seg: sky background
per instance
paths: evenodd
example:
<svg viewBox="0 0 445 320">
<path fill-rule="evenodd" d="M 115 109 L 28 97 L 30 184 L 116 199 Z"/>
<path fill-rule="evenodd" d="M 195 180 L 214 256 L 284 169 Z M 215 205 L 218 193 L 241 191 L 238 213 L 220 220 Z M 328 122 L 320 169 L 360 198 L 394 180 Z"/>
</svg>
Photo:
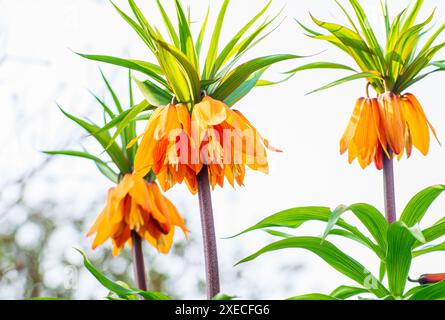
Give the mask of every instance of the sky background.
<svg viewBox="0 0 445 320">
<path fill-rule="evenodd" d="M 248 171 L 244 187 L 216 189 L 213 198 L 223 292 L 247 298 L 252 297 L 277 299 L 310 292 L 328 293 L 338 285 L 351 282 L 311 254 L 300 250 L 287 250 L 270 254 L 244 265 L 232 267 L 237 261 L 272 241 L 271 237 L 260 232 L 228 240 L 223 238 L 234 234 L 268 216 L 284 209 L 301 206 L 326 206 L 334 208 L 338 205 L 367 202 L 383 211 L 382 174 L 373 167 L 362 170 L 357 163 L 349 165 L 346 156 L 339 156 L 339 140 L 347 124 L 356 99 L 364 94 L 365 82 L 358 81 L 311 95 L 304 94 L 346 74 L 339 71 L 310 71 L 299 74 L 287 82 L 276 86 L 256 89 L 236 106 L 276 148 L 283 149 L 283 153 L 269 153 L 270 175 Z M 56 106 L 56 102 L 72 113 L 96 120 L 101 120 L 101 113 L 89 94 L 88 89 L 100 95 L 105 93 L 98 69 L 99 64 L 79 57 L 72 51 L 145 59 L 153 59 L 134 32 L 117 14 L 108 1 L 92 0 L 2 0 L 0 5 L 0 103 L 2 112 L 0 133 L 0 176 L 7 181 L 37 165 L 45 158 L 38 151 L 66 147 L 78 147 L 80 143 L 100 155 L 101 150 L 92 142 L 83 139 L 84 133 L 60 113 Z M 280 53 L 311 55 L 322 52 L 319 56 L 281 64 L 273 67 L 266 74 L 267 79 L 281 79 L 280 73 L 291 67 L 314 61 L 330 61 L 353 64 L 345 55 L 321 42 L 307 38 L 293 19 L 310 24 L 309 11 L 319 19 L 345 21 L 342 13 L 332 0 L 293 1 L 273 0 L 272 11 L 278 11 L 284 6 L 283 22 L 276 32 L 251 52 L 249 57 Z M 30 186 L 27 196 L 30 201 L 46 196 L 70 203 L 69 215 L 76 217 L 93 201 L 104 202 L 106 191 L 111 185 L 96 169 L 93 163 L 77 159 L 61 158 L 52 163 L 46 174 L 49 179 Z M 416 150 L 410 160 L 403 159 L 395 165 L 397 205 L 399 212 L 413 195 L 425 187 L 445 182 L 445 150 L 432 140 L 430 154 L 425 158 Z M 445 107 L 442 96 L 444 74 L 437 73 L 409 89 L 421 102 L 441 141 L 445 142 Z M 192 231 L 191 236 L 198 244 L 190 256 L 203 276 L 198 200 L 180 185 L 167 193 L 187 220 Z M 229 7 L 222 37 L 224 43 L 267 2 L 233 0 Z M 146 245 L 146 254 L 155 256 L 161 265 L 181 277 L 174 289 L 192 298 L 201 298 L 191 286 L 186 268 L 175 269 L 167 256 L 160 256 Z M 443 272 L 445 253 L 436 253 L 414 261 L 412 278 L 422 273 Z M 377 274 L 378 263 L 368 251 L 343 240 L 331 239 Z M 119 95 L 127 97 L 126 70 L 102 64 L 102 68 Z M 58 245 L 75 264 L 80 260 L 71 248 L 80 246 L 90 255 L 89 238 L 79 245 L 67 230 Z M 378 0 L 361 1 L 372 23 L 382 35 L 383 29 Z M 427 0 L 420 17 L 425 18 L 437 5 L 436 28 L 445 20 L 445 4 L 438 0 Z M 422 226 L 426 227 L 444 216 L 445 196 L 433 205 Z M 191 7 L 193 20 L 202 21 L 210 1 L 202 0 L 182 1 Z M 139 0 L 142 10 L 155 25 L 162 25 L 153 0 Z M 297 231 L 299 235 L 321 235 L 324 225 L 309 223 Z M 98 288 L 93 279 L 85 279 L 79 286 L 78 298 L 84 297 L 85 290 Z M 390 10 L 393 15 L 410 2 L 390 0 Z M 222 1 L 211 0 L 210 28 Z M 126 0 L 115 0 L 118 6 L 129 12 Z M 32 241 L 33 234 L 31 229 L 23 235 L 25 241 Z M 232 275 L 238 272 L 243 272 L 243 279 L 234 281 Z M 91 223 L 99 212 L 90 212 L 87 218 Z M 57 269 L 49 270 L 49 277 L 58 277 Z M 173 1 L 164 1 L 170 13 Z M 97 289 L 99 298 L 106 294 L 105 290 Z M 12 190 L 2 190 L 2 196 L 7 197 Z M 443 51 L 436 60 L 444 60 Z M 350 216 L 345 216 L 351 223 L 356 221 Z"/>
</svg>

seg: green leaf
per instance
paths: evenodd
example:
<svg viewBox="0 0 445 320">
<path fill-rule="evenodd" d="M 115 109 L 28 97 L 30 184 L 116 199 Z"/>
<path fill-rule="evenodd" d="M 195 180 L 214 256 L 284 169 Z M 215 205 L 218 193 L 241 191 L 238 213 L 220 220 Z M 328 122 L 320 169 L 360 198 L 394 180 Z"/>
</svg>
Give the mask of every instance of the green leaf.
<svg viewBox="0 0 445 320">
<path fill-rule="evenodd" d="M 101 69 L 100 71 L 101 75 L 104 82 L 114 102 L 119 113 L 122 113 L 123 111 L 122 105 L 121 104 L 116 94 L 110 84 L 108 80 L 105 76 Z"/>
<path fill-rule="evenodd" d="M 430 245 L 419 248 L 419 249 L 412 252 L 413 253 L 413 257 L 416 257 L 429 253 L 441 251 L 445 251 L 445 242 L 442 243 L 437 245 Z"/>
<path fill-rule="evenodd" d="M 331 231 L 337 224 L 338 219 L 346 212 L 351 211 L 362 223 L 378 243 L 378 246 L 364 236 L 356 236 L 362 234 L 357 232 L 350 233 L 340 233 L 337 230 L 335 234 L 347 237 L 364 244 L 374 251 L 383 260 L 386 251 L 387 245 L 386 237 L 387 223 L 384 217 L 378 210 L 371 206 L 366 204 L 355 204 L 348 207 L 344 206 L 340 206 L 334 210 L 329 219 L 323 235 L 323 240 L 330 234 L 334 234 Z"/>
<path fill-rule="evenodd" d="M 292 208 L 275 214 L 264 219 L 255 225 L 230 238 L 233 238 L 251 231 L 273 227 L 299 228 L 304 223 L 310 221 L 319 221 L 328 222 L 331 215 L 330 209 L 325 207 L 302 207 L 298 208 Z M 338 219 L 336 225 L 348 231 L 348 233 L 341 229 L 341 234 L 336 229 L 335 233 L 342 236 L 347 237 L 365 245 L 374 251 L 379 257 L 384 258 L 384 251 L 376 245 L 368 238 L 361 233 L 358 229 L 341 219 Z M 334 230 L 332 230 L 330 234 L 334 234 Z"/>
<path fill-rule="evenodd" d="M 344 253 L 331 243 L 327 241 L 321 242 L 321 238 L 311 237 L 292 237 L 275 242 L 266 246 L 255 253 L 243 259 L 237 263 L 237 265 L 243 263 L 253 260 L 265 253 L 290 248 L 299 248 L 308 250 L 314 253 L 320 257 L 335 269 L 358 283 L 365 286 L 371 283 L 374 285 L 369 288 L 369 291 L 379 297 L 383 297 L 389 294 L 382 284 L 361 264 L 349 256 Z"/>
<path fill-rule="evenodd" d="M 232 296 L 227 294 L 222 293 L 218 293 L 217 295 L 212 298 L 212 300 L 222 301 L 226 301 L 233 300 L 237 297 L 236 296 Z"/>
<path fill-rule="evenodd" d="M 180 91 L 175 93 L 180 101 L 187 104 L 192 102 L 196 102 L 200 99 L 201 93 L 201 85 L 199 75 L 195 67 L 188 57 L 176 48 L 161 40 L 157 39 L 160 51 L 163 55 L 165 59 L 170 59 L 162 64 L 166 75 L 172 88 L 176 88 Z M 184 79 L 185 83 L 174 84 L 177 80 L 178 74 L 181 74 Z M 173 65 L 167 65 L 171 59 L 173 57 Z M 166 51 L 163 54 L 162 51 Z"/>
<path fill-rule="evenodd" d="M 336 81 L 330 83 L 324 86 L 312 91 L 308 93 L 308 95 L 317 92 L 331 88 L 345 83 L 348 82 L 361 79 L 379 79 L 383 78 L 379 74 L 372 72 L 362 72 L 353 75 L 342 78 Z"/>
<path fill-rule="evenodd" d="M 412 259 L 412 255 L 411 251 L 415 240 L 411 233 L 406 226 L 399 222 L 395 222 L 388 227 L 388 250 L 386 263 L 388 278 L 389 288 L 393 296 L 398 297 L 402 297 L 404 292 Z"/>
<path fill-rule="evenodd" d="M 75 151 L 69 150 L 55 150 L 53 151 L 43 151 L 43 153 L 50 155 L 62 155 L 82 158 L 92 160 L 95 162 L 102 163 L 106 165 L 106 163 L 99 158 L 86 152 Z"/>
<path fill-rule="evenodd" d="M 163 19 L 164 23 L 167 28 L 170 38 L 173 42 L 176 47 L 180 47 L 180 43 L 178 35 L 175 30 L 171 21 L 168 15 L 165 11 L 160 1 L 158 0 L 156 0 L 158 7 L 159 10 Z"/>
<path fill-rule="evenodd" d="M 265 72 L 266 68 L 263 69 L 255 73 L 248 79 L 242 84 L 224 100 L 227 106 L 231 107 L 232 106 L 237 102 L 247 95 L 254 87 L 256 87 L 258 81 L 261 77 L 264 72 Z"/>
<path fill-rule="evenodd" d="M 118 183 L 118 174 L 107 165 L 102 164 L 104 163 L 95 162 L 95 164 L 100 172 L 113 183 L 116 184 Z"/>
<path fill-rule="evenodd" d="M 334 235 L 343 237 L 354 241 L 358 243 L 362 244 L 373 251 L 380 259 L 385 259 L 386 252 L 380 247 L 373 242 L 368 238 L 362 234 L 356 229 L 351 228 L 354 232 L 347 231 L 342 229 L 334 229 L 330 230 L 329 235 Z"/>
<path fill-rule="evenodd" d="M 107 148 L 111 146 L 112 142 L 128 127 L 130 123 L 134 122 L 134 119 L 142 112 L 150 108 L 153 109 L 153 107 L 149 105 L 147 101 L 145 100 L 139 104 L 127 110 L 129 112 L 126 112 L 124 117 L 117 123 L 117 127 L 115 132 L 111 139 L 110 143 L 107 147 Z M 123 147 L 126 148 L 126 145 Z"/>
<path fill-rule="evenodd" d="M 293 73 L 306 70 L 317 69 L 337 69 L 346 70 L 350 71 L 357 72 L 357 71 L 350 67 L 342 64 L 333 63 L 329 62 L 317 62 L 313 63 L 310 63 L 291 70 L 285 73 Z"/>
<path fill-rule="evenodd" d="M 89 91 L 90 93 L 95 99 L 102 107 L 103 108 L 105 113 L 108 114 L 111 119 L 112 119 L 116 116 L 115 115 L 109 107 L 105 104 L 103 100 L 102 100 L 91 91 Z"/>
<path fill-rule="evenodd" d="M 353 212 L 356 217 L 360 220 L 376 241 L 380 247 L 385 251 L 387 246 L 386 232 L 387 234 L 388 225 L 385 218 L 381 212 L 374 207 L 370 205 L 361 203 L 362 204 L 356 204 L 349 206 L 349 210 Z"/>
<path fill-rule="evenodd" d="M 43 153 L 50 155 L 63 155 L 67 156 L 78 157 L 91 160 L 94 161 L 101 173 L 111 181 L 115 183 L 117 182 L 118 175 L 114 172 L 114 170 L 109 167 L 108 164 L 103 161 L 99 158 L 86 152 L 75 151 L 67 150 L 56 150 L 54 151 L 43 151 Z"/>
<path fill-rule="evenodd" d="M 150 105 L 158 107 L 158 106 L 167 105 L 171 102 L 172 96 L 167 92 L 148 80 L 142 82 L 137 79 L 134 76 L 133 79 L 137 85 L 140 91 L 144 97 Z"/>
<path fill-rule="evenodd" d="M 76 51 L 76 54 L 88 59 L 106 63 L 127 68 L 133 70 L 138 71 L 147 75 L 159 83 L 167 87 L 169 86 L 167 81 L 163 78 L 162 73 L 163 75 L 162 69 L 158 66 L 148 62 L 138 60 L 124 59 L 116 57 L 109 56 L 103 55 L 93 55 L 78 53 Z"/>
<path fill-rule="evenodd" d="M 128 1 L 133 12 L 141 25 L 140 25 L 121 10 L 112 2 L 111 2 L 113 6 L 119 14 L 136 32 L 145 43 L 149 47 L 152 52 L 156 51 L 154 44 L 151 37 L 150 33 L 154 33 L 151 27 L 146 20 L 133 0 L 128 0 Z"/>
<path fill-rule="evenodd" d="M 312 294 L 308 294 L 297 296 L 285 299 L 288 300 L 292 300 L 311 301 L 322 301 L 333 300 L 337 300 L 337 299 L 328 295 L 318 293 L 314 293 Z"/>
<path fill-rule="evenodd" d="M 441 300 L 445 299 L 445 281 L 443 281 L 438 283 L 424 287 L 418 291 L 413 294 L 409 299 L 410 300 Z"/>
<path fill-rule="evenodd" d="M 133 84 L 132 79 L 132 74 L 131 70 L 128 70 L 128 84 L 129 104 L 130 108 L 134 106 Z M 127 130 L 128 130 L 128 136 L 130 141 L 136 137 L 137 137 L 136 124 L 136 116 L 135 119 L 131 122 L 130 123 Z M 137 144 L 136 144 L 131 148 L 127 148 L 127 156 L 130 162 L 133 164 L 137 149 Z"/>
<path fill-rule="evenodd" d="M 189 22 L 187 18 L 181 5 L 179 0 L 175 0 L 175 4 L 177 13 L 178 21 L 178 25 L 180 40 L 180 46 L 181 50 L 187 57 L 192 63 L 195 70 L 199 70 L 199 64 L 197 55 L 196 55 L 194 43 L 191 32 Z"/>
<path fill-rule="evenodd" d="M 220 10 L 214 27 L 213 32 L 206 59 L 203 73 L 202 78 L 206 79 L 211 78 L 210 75 L 217 57 L 219 40 L 220 38 L 222 26 L 228 5 L 229 5 L 229 0 L 224 0 Z"/>
<path fill-rule="evenodd" d="M 137 289 L 128 288 L 118 283 L 113 281 L 108 278 L 95 267 L 89 260 L 84 252 L 78 249 L 76 249 L 83 257 L 83 261 L 85 266 L 92 275 L 106 288 L 111 291 L 115 293 L 120 297 L 125 299 L 126 297 L 135 295 L 136 294 L 140 295 L 148 300 L 170 300 L 171 298 L 164 294 L 157 292 L 144 291 Z"/>
<path fill-rule="evenodd" d="M 72 115 L 63 110 L 60 106 L 58 106 L 62 113 L 71 120 L 75 122 L 84 129 L 90 134 L 100 143 L 112 160 L 116 165 L 119 169 L 121 173 L 126 173 L 130 172 L 130 165 L 122 150 L 115 142 L 110 144 L 111 136 L 106 132 L 96 133 L 101 129 L 97 125 L 91 124 Z M 110 145 L 110 147 L 106 147 Z"/>
<path fill-rule="evenodd" d="M 210 11 L 210 7 L 209 7 L 206 14 L 203 24 L 202 24 L 200 32 L 195 44 L 195 51 L 199 61 L 200 55 L 203 41 L 207 25 Z"/>
<path fill-rule="evenodd" d="M 381 281 L 382 282 L 385 276 L 386 272 L 386 262 L 384 261 L 380 261 L 379 274 L 379 281 Z M 386 260 L 386 257 L 385 258 Z"/>
<path fill-rule="evenodd" d="M 273 64 L 283 61 L 293 59 L 300 58 L 300 56 L 285 54 L 279 55 L 274 55 L 257 58 L 247 62 L 239 66 L 233 70 L 223 79 L 219 85 L 215 90 L 212 95 L 213 98 L 223 101 L 228 97 L 240 86 L 253 74 L 259 70 L 270 66 Z"/>
<path fill-rule="evenodd" d="M 345 300 L 354 296 L 364 293 L 369 293 L 369 289 L 358 287 L 341 285 L 333 291 L 331 293 L 329 296 L 341 300 Z"/>
<path fill-rule="evenodd" d="M 211 75 L 215 75 L 220 68 L 224 63 L 230 55 L 233 49 L 240 40 L 241 38 L 250 28 L 267 10 L 270 7 L 271 1 L 269 1 L 266 6 L 247 23 L 228 43 L 223 49 L 216 59 L 214 64 L 212 68 Z"/>
<path fill-rule="evenodd" d="M 425 239 L 425 243 L 427 243 L 435 240 L 445 235 L 445 221 L 440 221 L 438 222 L 432 226 L 426 229 L 422 230 L 422 233 Z M 423 244 L 419 242 L 418 241 L 415 245 L 415 248 Z"/>
<path fill-rule="evenodd" d="M 108 80 L 105 76 L 101 69 L 100 71 L 101 75 L 112 98 L 117 109 L 118 113 L 122 113 L 124 111 L 122 105 L 119 100 L 116 94 L 110 84 Z M 122 146 L 126 146 L 129 141 L 128 140 L 128 136 L 126 131 L 124 131 L 121 136 L 121 138 Z M 114 141 L 116 137 L 113 137 L 110 142 L 110 143 L 106 148 L 106 149 L 111 146 L 112 142 L 114 142 Z"/>
<path fill-rule="evenodd" d="M 327 236 L 328 236 L 330 232 L 335 226 L 337 222 L 340 217 L 347 209 L 347 207 L 342 205 L 341 205 L 334 209 L 335 210 L 331 214 L 324 232 L 322 236 L 322 239 L 325 240 Z"/>
<path fill-rule="evenodd" d="M 64 298 L 48 297 L 32 297 L 34 298 L 29 298 L 24 300 L 30 300 L 47 301 L 58 300 L 63 301 L 68 300 Z"/>
<path fill-rule="evenodd" d="M 379 70 L 373 58 L 372 52 L 369 48 L 365 42 L 358 33 L 344 26 L 337 24 L 333 23 L 323 22 L 317 19 L 311 15 L 312 20 L 319 26 L 324 29 L 329 31 L 333 36 L 333 38 L 327 38 L 331 43 L 335 43 L 340 44 L 340 47 L 353 57 L 362 70 Z M 317 38 L 320 38 L 320 36 L 313 36 Z"/>
<path fill-rule="evenodd" d="M 405 293 L 404 298 L 406 301 L 407 299 L 407 298 L 411 296 L 415 293 L 423 289 L 424 288 L 426 287 L 421 285 L 419 286 L 417 286 L 410 289 Z"/>
<path fill-rule="evenodd" d="M 426 243 L 426 240 L 422 232 L 422 231 L 419 226 L 415 226 L 408 228 L 408 229 L 413 237 L 419 242 L 422 243 Z"/>
<path fill-rule="evenodd" d="M 324 221 L 328 221 L 331 213 L 330 209 L 326 207 L 303 207 L 299 208 L 294 208 L 282 211 L 268 217 L 262 220 L 258 223 L 251 227 L 229 238 L 233 238 L 252 231 L 266 228 L 275 227 L 297 228 L 301 226 L 304 222 L 312 220 Z"/>
<path fill-rule="evenodd" d="M 259 79 L 256 84 L 255 87 L 268 86 L 274 85 L 286 82 L 287 81 L 293 77 L 295 76 L 295 72 L 294 74 L 290 74 L 289 76 L 285 77 L 284 78 L 280 80 L 274 81 L 263 79 Z"/>
<path fill-rule="evenodd" d="M 378 66 L 380 71 L 384 71 L 386 66 L 384 57 L 382 49 L 371 26 L 363 9 L 357 0 L 349 0 L 356 14 L 357 19 L 359 23 L 363 34 L 372 53 L 374 57 L 374 61 L 376 62 L 376 66 Z"/>
<path fill-rule="evenodd" d="M 403 222 L 409 227 L 411 227 L 416 224 L 420 223 L 426 212 L 431 205 L 434 201 L 441 193 L 445 191 L 445 185 L 437 185 L 425 189 L 413 197 L 405 208 L 399 220 Z"/>
<path fill-rule="evenodd" d="M 294 235 L 287 233 L 274 230 L 270 229 L 266 229 L 265 232 L 273 236 L 284 238 L 289 238 L 294 236 Z"/>
</svg>

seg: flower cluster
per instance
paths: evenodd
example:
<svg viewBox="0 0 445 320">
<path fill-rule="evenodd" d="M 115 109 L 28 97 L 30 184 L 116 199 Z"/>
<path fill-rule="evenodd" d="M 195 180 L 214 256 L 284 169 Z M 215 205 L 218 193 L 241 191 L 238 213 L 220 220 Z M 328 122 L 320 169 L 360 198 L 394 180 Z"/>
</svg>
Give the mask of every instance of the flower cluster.
<svg viewBox="0 0 445 320">
<path fill-rule="evenodd" d="M 405 152 L 409 158 L 414 145 L 422 154 L 427 155 L 429 151 L 430 141 L 430 130 L 437 137 L 434 129 L 428 120 L 417 98 L 412 94 L 408 93 L 401 95 L 397 95 L 391 92 L 386 92 L 378 96 L 378 98 L 362 98 L 358 99 L 354 111 L 347 128 L 340 142 L 340 151 L 343 155 L 348 149 L 348 155 L 350 164 L 357 158 L 362 168 L 364 168 L 374 162 L 378 169 L 383 169 L 383 155 L 391 159 L 394 154 L 400 159 Z"/>
<path fill-rule="evenodd" d="M 127 242 L 131 244 L 131 232 L 136 232 L 140 237 L 148 242 L 162 253 L 167 253 L 171 247 L 176 226 L 180 227 L 187 237 L 187 229 L 184 221 L 173 204 L 166 198 L 161 193 L 156 183 L 147 181 L 135 175 L 127 174 L 115 188 L 111 188 L 108 193 L 107 204 L 89 231 L 87 235 L 97 234 L 96 235 L 92 245 L 93 249 L 101 245 L 107 240 L 111 238 L 113 245 L 113 254 L 118 255 Z"/>
<path fill-rule="evenodd" d="M 206 166 L 209 173 L 210 184 L 213 188 L 217 185 L 223 187 L 225 178 L 233 187 L 235 182 L 239 185 L 243 185 L 246 167 L 265 173 L 268 173 L 268 166 L 266 148 L 277 151 L 269 147 L 268 141 L 260 136 L 255 128 L 239 111 L 233 110 L 222 102 L 214 99 L 209 96 L 205 96 L 202 101 L 194 106 L 191 113 L 184 104 L 174 104 L 158 107 L 150 118 L 143 134 L 142 139 L 135 158 L 135 175 L 144 176 L 151 170 L 155 173 L 162 189 L 167 190 L 177 183 L 185 182 L 192 193 L 197 193 L 196 175 Z M 136 142 L 136 138 L 129 146 Z"/>
</svg>

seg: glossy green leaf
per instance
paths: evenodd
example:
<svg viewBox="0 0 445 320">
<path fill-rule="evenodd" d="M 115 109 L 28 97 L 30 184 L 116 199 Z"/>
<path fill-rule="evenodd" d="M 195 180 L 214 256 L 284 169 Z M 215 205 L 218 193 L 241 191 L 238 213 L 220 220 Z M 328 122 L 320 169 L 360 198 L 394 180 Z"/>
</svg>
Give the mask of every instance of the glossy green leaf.
<svg viewBox="0 0 445 320">
<path fill-rule="evenodd" d="M 273 236 L 284 238 L 289 238 L 294 236 L 294 235 L 287 233 L 275 230 L 270 229 L 266 229 L 265 232 Z"/>
<path fill-rule="evenodd" d="M 157 292 L 144 291 L 137 289 L 128 288 L 118 283 L 113 281 L 108 278 L 95 267 L 89 260 L 84 252 L 78 249 L 76 249 L 83 257 L 83 261 L 85 266 L 88 270 L 104 287 L 113 292 L 117 294 L 119 297 L 124 298 L 138 294 L 148 300 L 170 300 L 171 298 L 164 294 Z"/>
<path fill-rule="evenodd" d="M 119 182 L 118 175 L 116 172 L 107 165 L 106 165 L 103 163 L 99 162 L 95 162 L 95 164 L 100 172 L 113 183 L 116 184 Z"/>
<path fill-rule="evenodd" d="M 104 162 L 99 158 L 86 152 L 75 151 L 69 150 L 56 150 L 52 151 L 43 151 L 43 153 L 50 155 L 62 155 L 74 157 L 78 157 L 91 160 L 95 162 L 97 162 L 102 163 L 106 165 L 106 163 Z"/>
<path fill-rule="evenodd" d="M 232 238 L 236 237 L 251 231 L 268 228 L 275 227 L 297 228 L 301 226 L 304 222 L 314 220 L 323 221 L 328 222 L 331 212 L 329 208 L 325 207 L 302 207 L 300 208 L 294 208 L 282 211 L 272 215 L 262 220 L 258 223 L 231 237 Z"/>
<path fill-rule="evenodd" d="M 203 73 L 202 78 L 206 79 L 211 78 L 211 73 L 212 69 L 217 57 L 220 37 L 223 23 L 227 8 L 229 4 L 229 0 L 224 0 L 220 10 L 214 27 L 213 32 L 206 59 Z"/>
<path fill-rule="evenodd" d="M 111 139 L 110 143 L 107 147 L 107 148 L 111 146 L 112 142 L 119 136 L 119 134 L 129 126 L 140 113 L 150 108 L 153 109 L 153 107 L 149 105 L 147 101 L 145 100 L 139 104 L 127 110 L 124 114 L 125 115 L 117 124 L 116 130 L 114 134 Z M 127 144 L 122 147 L 126 148 Z M 135 138 L 136 136 L 132 137 Z"/>
<path fill-rule="evenodd" d="M 228 97 L 249 78 L 253 74 L 258 71 L 279 62 L 292 59 L 300 58 L 300 56 L 283 54 L 281 55 L 274 55 L 263 57 L 257 58 L 247 62 L 239 66 L 233 70 L 223 79 L 219 85 L 215 90 L 212 95 L 213 98 L 223 101 Z"/>
<path fill-rule="evenodd" d="M 359 287 L 341 285 L 333 291 L 331 293 L 329 296 L 341 300 L 345 300 L 354 296 L 356 296 L 365 293 L 369 293 L 369 290 L 365 288 Z"/>
<path fill-rule="evenodd" d="M 227 104 L 226 105 L 230 107 L 247 95 L 252 89 L 256 87 L 257 83 L 266 69 L 265 67 L 264 69 L 259 71 L 255 73 L 242 84 L 223 101 Z"/>
<path fill-rule="evenodd" d="M 367 204 L 362 203 L 360 204 L 355 204 L 348 207 L 348 208 L 361 222 L 366 228 L 380 246 L 385 250 L 387 246 L 386 233 L 387 233 L 388 225 L 385 218 L 382 213 L 372 206 Z"/>
<path fill-rule="evenodd" d="M 194 43 L 188 20 L 185 14 L 181 4 L 179 0 L 175 0 L 175 4 L 177 13 L 178 23 L 179 36 L 180 40 L 180 48 L 182 52 L 186 55 L 189 60 L 193 65 L 194 69 L 198 71 L 199 69 L 199 64 L 197 55 L 196 55 Z"/>
<path fill-rule="evenodd" d="M 380 259 L 385 259 L 386 257 L 386 253 L 383 248 L 380 247 L 363 234 L 357 229 L 353 229 L 354 232 L 347 231 L 343 229 L 334 229 L 330 230 L 328 235 L 332 235 L 339 236 L 352 240 L 358 243 L 362 244 L 373 251 Z"/>
<path fill-rule="evenodd" d="M 400 221 L 404 222 L 407 226 L 411 227 L 416 224 L 420 223 L 428 209 L 437 197 L 442 194 L 445 190 L 445 185 L 437 185 L 425 189 L 413 197 L 407 205 L 401 215 Z"/>
<path fill-rule="evenodd" d="M 398 221 L 389 226 L 387 238 L 388 238 L 388 250 L 386 262 L 387 271 L 389 286 L 389 288 L 393 296 L 398 297 L 402 297 L 404 292 L 412 259 L 412 254 L 411 250 L 415 240 L 408 228 Z"/>
<path fill-rule="evenodd" d="M 140 25 L 121 10 L 111 1 L 112 5 L 119 14 L 133 29 L 145 43 L 149 47 L 152 52 L 155 52 L 155 47 L 152 39 L 149 33 L 153 31 L 149 25 L 136 5 L 133 0 L 128 1 L 133 12 L 142 26 Z"/>
<path fill-rule="evenodd" d="M 310 94 L 324 90 L 343 84 L 352 81 L 362 79 L 381 79 L 381 75 L 375 73 L 367 72 L 363 72 L 342 78 L 336 81 L 330 83 L 324 86 L 310 92 L 307 94 Z"/>
<path fill-rule="evenodd" d="M 307 294 L 298 296 L 290 297 L 292 298 L 288 298 L 285 300 L 289 300 L 312 301 L 322 301 L 333 300 L 337 300 L 337 299 L 328 295 L 318 293 L 314 293 L 312 294 Z"/>
<path fill-rule="evenodd" d="M 148 103 L 153 106 L 158 106 L 167 105 L 171 102 L 172 96 L 167 92 L 148 80 L 144 81 L 140 81 L 133 76 L 133 79 L 137 85 L 140 91 Z"/>
<path fill-rule="evenodd" d="M 188 57 L 176 48 L 163 41 L 158 39 L 157 42 L 160 48 L 164 49 L 170 56 L 169 56 L 164 53 L 164 58 L 173 58 L 176 65 L 177 65 L 177 69 L 172 68 L 175 66 L 169 66 L 169 71 L 166 70 L 165 73 L 172 87 L 179 87 L 172 84 L 176 82 L 176 78 L 178 74 L 182 74 L 182 76 L 185 80 L 185 87 L 179 88 L 183 95 L 182 99 L 185 99 L 184 103 L 189 103 L 192 101 L 196 102 L 199 100 L 201 93 L 201 85 L 199 75 L 195 67 Z M 182 97 L 177 94 L 178 100 Z M 167 67 L 164 62 L 163 67 L 165 68 Z M 183 93 L 188 90 L 187 94 Z"/>
<path fill-rule="evenodd" d="M 423 230 L 422 231 L 426 243 L 433 241 L 445 235 L 445 221 L 440 221 L 438 222 L 432 226 Z M 419 242 L 418 241 L 415 245 L 415 248 L 423 244 Z"/>
<path fill-rule="evenodd" d="M 445 281 L 443 281 L 432 285 L 426 286 L 414 293 L 409 299 L 410 300 L 441 300 L 445 299 Z"/>
<path fill-rule="evenodd" d="M 262 255 L 269 252 L 285 249 L 296 248 L 306 249 L 314 253 L 320 257 L 331 266 L 338 271 L 355 281 L 361 285 L 366 285 L 370 283 L 374 284 L 369 290 L 379 297 L 383 297 L 389 294 L 382 284 L 362 265 L 339 249 L 331 243 L 327 241 L 321 242 L 321 238 L 311 237 L 292 237 L 275 242 L 266 246 L 255 253 L 241 260 L 238 264 L 244 263 L 253 260 Z"/>
<path fill-rule="evenodd" d="M 173 42 L 176 47 L 179 47 L 180 45 L 179 37 L 171 21 L 169 16 L 166 12 L 164 8 L 159 0 L 156 0 L 158 7 L 165 25 L 168 31 L 170 38 Z"/>
<path fill-rule="evenodd" d="M 204 21 L 201 27 L 201 29 L 195 44 L 195 51 L 197 55 L 198 59 L 199 59 L 201 51 L 203 40 L 204 38 L 207 25 L 210 12 L 210 7 L 209 7 L 206 14 Z"/>
<path fill-rule="evenodd" d="M 83 57 L 88 59 L 106 63 L 127 68 L 133 70 L 138 71 L 147 75 L 161 84 L 168 87 L 168 83 L 162 76 L 163 73 L 160 67 L 151 63 L 143 61 L 138 60 L 124 59 L 116 57 L 109 56 L 103 55 L 91 55 L 87 54 L 77 53 L 79 55 Z"/>
<path fill-rule="evenodd" d="M 112 119 L 116 116 L 115 115 L 113 111 L 106 105 L 104 101 L 97 96 L 92 92 L 90 90 L 90 93 L 95 99 L 102 107 L 105 113 Z"/>
<path fill-rule="evenodd" d="M 233 300 L 237 297 L 236 296 L 232 296 L 227 294 L 222 293 L 218 293 L 215 297 L 212 298 L 212 300 L 221 301 L 228 301 Z"/>
<path fill-rule="evenodd" d="M 346 70 L 350 71 L 357 72 L 357 71 L 350 67 L 346 65 L 328 62 L 316 62 L 312 63 L 306 64 L 305 65 L 298 67 L 287 72 L 285 73 L 293 73 L 302 71 L 306 70 L 317 69 L 335 69 Z"/>
<path fill-rule="evenodd" d="M 413 251 L 413 257 L 417 257 L 422 255 L 434 252 L 445 251 L 445 242 L 440 244 L 434 245 L 430 245 L 419 248 L 417 250 Z"/>
<path fill-rule="evenodd" d="M 107 153 L 119 169 L 121 173 L 126 173 L 130 172 L 130 165 L 128 160 L 125 156 L 122 150 L 115 142 L 110 144 L 111 137 L 108 132 L 96 133 L 101 129 L 97 125 L 91 124 L 72 115 L 63 110 L 60 106 L 58 106 L 62 113 L 71 120 L 75 122 L 84 129 L 90 134 L 105 148 Z"/>
<path fill-rule="evenodd" d="M 263 16 L 267 9 L 270 7 L 271 1 L 269 1 L 265 7 L 243 26 L 240 30 L 227 44 L 223 49 L 216 59 L 212 68 L 210 75 L 214 76 L 224 63 L 229 58 L 232 51 L 236 45 L 242 37 L 260 17 Z"/>
</svg>

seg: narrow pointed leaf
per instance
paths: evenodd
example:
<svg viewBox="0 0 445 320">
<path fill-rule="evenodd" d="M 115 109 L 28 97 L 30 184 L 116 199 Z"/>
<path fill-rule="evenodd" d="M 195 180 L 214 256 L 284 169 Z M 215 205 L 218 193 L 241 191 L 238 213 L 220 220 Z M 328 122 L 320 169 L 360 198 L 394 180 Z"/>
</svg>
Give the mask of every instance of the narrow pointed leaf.
<svg viewBox="0 0 445 320">
<path fill-rule="evenodd" d="M 404 222 L 409 228 L 421 221 L 428 209 L 438 196 L 442 194 L 445 190 L 445 185 L 437 185 L 425 189 L 413 197 L 405 208 L 400 218 L 400 221 Z"/>
<path fill-rule="evenodd" d="M 244 263 L 253 260 L 266 253 L 283 249 L 298 248 L 305 249 L 314 253 L 320 257 L 332 267 L 361 285 L 365 285 L 371 283 L 375 285 L 368 290 L 379 297 L 383 297 L 389 294 L 382 284 L 361 264 L 349 256 L 344 253 L 331 243 L 327 241 L 321 242 L 321 238 L 311 237 L 293 237 L 278 241 L 268 245 L 237 263 L 238 264 Z"/>
</svg>

